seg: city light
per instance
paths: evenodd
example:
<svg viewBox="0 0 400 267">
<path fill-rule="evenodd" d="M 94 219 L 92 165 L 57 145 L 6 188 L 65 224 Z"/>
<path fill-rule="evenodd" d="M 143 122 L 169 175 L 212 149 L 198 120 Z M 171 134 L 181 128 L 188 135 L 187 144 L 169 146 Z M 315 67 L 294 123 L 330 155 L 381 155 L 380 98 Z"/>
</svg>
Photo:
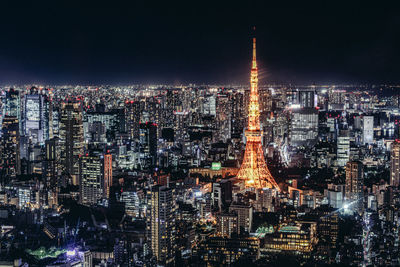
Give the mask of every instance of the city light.
<svg viewBox="0 0 400 267">
<path fill-rule="evenodd" d="M 69 250 L 66 252 L 67 256 L 72 257 L 76 255 L 76 251 L 74 250 Z"/>
<path fill-rule="evenodd" d="M 240 169 L 237 175 L 238 179 L 244 181 L 245 188 L 273 188 L 280 191 L 279 187 L 272 176 L 265 162 L 261 141 L 260 119 L 259 106 L 258 81 L 258 71 L 256 57 L 256 39 L 253 37 L 253 54 L 251 74 L 250 83 L 251 87 L 250 92 L 250 101 L 248 109 L 248 126 L 245 135 L 247 140 L 246 144 L 246 148 L 243 161 Z"/>
<path fill-rule="evenodd" d="M 39 0 L 27 5 L 16 1 L 5 1 L 1 8 L 0 78 L 0 266 L 164 266 L 400 266 L 400 70 L 399 66 L 400 17 L 394 4 L 377 2 L 372 5 L 350 1 L 343 6 L 336 1 L 326 6 L 302 1 L 297 4 L 265 1 L 241 1 L 239 5 L 217 1 L 210 3 L 188 1 L 184 3 L 134 1 L 100 3 L 59 4 L 56 0 L 51 6 Z M 246 26 L 249 21 L 258 22 L 252 28 Z"/>
</svg>

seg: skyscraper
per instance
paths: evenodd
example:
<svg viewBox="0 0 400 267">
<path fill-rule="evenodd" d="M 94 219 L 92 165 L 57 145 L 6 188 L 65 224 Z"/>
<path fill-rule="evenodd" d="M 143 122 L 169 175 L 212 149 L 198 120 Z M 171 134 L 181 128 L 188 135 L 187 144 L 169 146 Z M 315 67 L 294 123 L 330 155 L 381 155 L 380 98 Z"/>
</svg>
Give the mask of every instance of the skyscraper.
<svg viewBox="0 0 400 267">
<path fill-rule="evenodd" d="M 20 92 L 12 88 L 10 88 L 5 94 L 3 109 L 3 116 L 8 116 L 15 117 L 19 120 L 19 125 L 20 135 L 22 134 L 21 115 L 21 96 Z"/>
<path fill-rule="evenodd" d="M 44 141 L 51 139 L 54 136 L 53 131 L 53 104 L 51 98 L 45 94 L 43 104 L 43 116 L 44 120 L 42 124 L 43 126 L 43 137 Z"/>
<path fill-rule="evenodd" d="M 110 188 L 112 185 L 113 170 L 112 167 L 112 154 L 108 153 L 105 153 L 103 157 L 103 167 L 104 187 L 104 196 L 107 198 L 109 198 L 110 194 Z"/>
<path fill-rule="evenodd" d="M 290 132 L 290 143 L 292 146 L 307 145 L 313 145 L 316 143 L 318 134 L 318 111 L 314 108 L 299 108 L 301 109 L 296 109 L 292 111 L 291 115 Z"/>
<path fill-rule="evenodd" d="M 72 184 L 77 185 L 79 184 L 78 178 L 79 176 L 79 156 L 83 155 L 84 145 L 84 140 L 82 118 L 82 112 L 81 108 L 80 103 L 76 102 L 63 102 L 61 105 L 60 134 L 60 141 L 61 161 L 63 165 L 65 172 L 72 176 Z"/>
<path fill-rule="evenodd" d="M 215 136 L 216 142 L 220 141 L 227 142 L 227 140 L 231 138 L 231 115 L 230 104 L 229 100 L 228 95 L 220 94 L 219 93 L 217 98 L 216 113 L 216 118 L 217 128 L 218 130 Z"/>
<path fill-rule="evenodd" d="M 103 175 L 101 157 L 98 155 L 90 155 L 86 154 L 80 158 L 80 177 L 79 182 L 80 200 L 81 204 L 87 205 L 91 205 L 96 204 L 98 200 L 102 198 L 103 192 Z"/>
<path fill-rule="evenodd" d="M 337 139 L 337 166 L 342 167 L 346 166 L 346 165 L 350 158 L 350 142 L 349 131 L 347 130 L 340 130 Z"/>
<path fill-rule="evenodd" d="M 363 119 L 362 130 L 363 136 L 363 144 L 371 144 L 373 143 L 374 135 L 374 117 L 372 116 L 364 116 Z"/>
<path fill-rule="evenodd" d="M 45 156 L 43 164 L 44 170 L 44 174 L 46 179 L 47 199 L 50 206 L 53 204 L 58 204 L 58 195 L 61 179 L 58 178 L 61 177 L 60 157 L 59 142 L 59 138 L 53 138 L 45 141 Z"/>
<path fill-rule="evenodd" d="M 46 186 L 51 189 L 54 190 L 58 187 L 58 178 L 61 173 L 59 173 L 60 169 L 60 152 L 58 148 L 59 146 L 59 140 L 58 138 L 54 138 L 45 142 L 45 163 L 44 161 L 45 166 Z"/>
<path fill-rule="evenodd" d="M 153 187 L 149 193 L 149 206 L 147 220 L 148 220 L 147 229 L 147 238 L 149 247 L 158 264 L 162 266 L 172 266 L 175 259 L 175 215 L 176 203 L 173 189 L 163 186 L 158 185 Z"/>
<path fill-rule="evenodd" d="M 156 162 L 157 156 L 157 126 L 155 123 L 148 122 L 144 123 L 141 123 L 139 132 L 140 134 L 139 138 L 140 146 L 140 163 L 143 169 L 148 168 L 152 166 L 156 166 L 157 160 Z"/>
<path fill-rule="evenodd" d="M 390 169 L 390 185 L 398 187 L 400 183 L 400 140 L 396 140 L 392 143 L 391 148 L 391 153 L 390 164 L 391 162 Z"/>
<path fill-rule="evenodd" d="M 20 96 L 19 91 L 17 91 L 12 88 L 11 89 L 5 92 L 4 106 L 3 113 L 6 116 L 13 116 L 19 118 L 18 116 L 20 116 Z"/>
<path fill-rule="evenodd" d="M 132 101 L 126 101 L 125 106 L 125 114 L 126 132 L 127 130 L 129 136 L 131 140 L 138 139 L 139 137 L 139 130 L 140 118 L 142 111 L 144 108 L 144 102 L 140 101 L 136 101 L 130 100 Z"/>
<path fill-rule="evenodd" d="M 1 182 L 4 186 L 10 179 L 15 179 L 16 175 L 20 173 L 20 166 L 19 135 L 19 122 L 17 117 L 11 116 L 4 116 L 2 124 L 2 137 L 0 140 L 0 161 L 1 175 L 2 179 Z"/>
<path fill-rule="evenodd" d="M 237 176 L 241 180 L 243 180 L 246 188 L 250 187 L 259 188 L 268 187 L 280 190 L 278 185 L 277 185 L 268 168 L 265 161 L 261 141 L 262 133 L 260 129 L 258 89 L 258 71 L 256 59 L 256 39 L 253 37 L 253 56 L 250 82 L 251 84 L 250 101 L 248 111 L 248 126 L 245 133 L 246 137 L 246 148 L 244 158 L 240 169 Z"/>
<path fill-rule="evenodd" d="M 232 94 L 231 105 L 231 132 L 232 130 L 231 137 L 234 138 L 239 138 L 243 131 L 243 129 L 245 125 L 245 121 L 244 116 L 245 118 L 245 112 L 243 109 L 244 98 L 242 93 L 236 92 Z"/>
<path fill-rule="evenodd" d="M 363 166 L 361 162 L 356 161 L 352 161 L 347 163 L 346 168 L 346 200 L 347 204 L 351 210 L 355 211 L 361 214 L 363 211 L 363 187 L 364 183 L 363 174 Z"/>
<path fill-rule="evenodd" d="M 24 118 L 24 135 L 32 138 L 32 143 L 34 144 L 39 143 L 43 143 L 44 141 L 45 115 L 44 96 L 39 93 L 36 88 L 31 88 L 30 94 L 25 95 Z"/>
<path fill-rule="evenodd" d="M 314 108 L 316 105 L 316 97 L 315 90 L 313 90 L 308 88 L 306 89 L 296 89 L 291 92 L 292 94 L 292 98 L 291 100 L 292 104 L 299 105 L 301 109 L 302 108 Z"/>
</svg>

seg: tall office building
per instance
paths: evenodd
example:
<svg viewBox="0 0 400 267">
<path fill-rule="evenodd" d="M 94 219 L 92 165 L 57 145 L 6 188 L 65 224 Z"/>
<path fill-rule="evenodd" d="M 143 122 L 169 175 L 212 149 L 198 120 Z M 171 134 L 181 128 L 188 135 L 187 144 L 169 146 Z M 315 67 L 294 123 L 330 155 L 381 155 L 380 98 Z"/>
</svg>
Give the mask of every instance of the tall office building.
<svg viewBox="0 0 400 267">
<path fill-rule="evenodd" d="M 107 153 L 103 155 L 103 168 L 104 186 L 104 190 L 103 190 L 105 198 L 109 198 L 110 194 L 110 188 L 112 185 L 113 170 L 112 167 L 112 155 L 113 154 Z"/>
<path fill-rule="evenodd" d="M 345 167 L 350 158 L 350 139 L 348 130 L 340 130 L 339 135 L 337 138 L 337 166 L 339 167 Z"/>
<path fill-rule="evenodd" d="M 80 199 L 80 203 L 84 205 L 91 205 L 96 204 L 98 200 L 102 198 L 103 194 L 103 178 L 102 161 L 100 155 L 90 155 L 86 154 L 80 158 L 80 176 L 79 183 Z"/>
<path fill-rule="evenodd" d="M 76 102 L 63 102 L 61 105 L 60 132 L 60 143 L 61 161 L 63 165 L 64 169 L 67 174 L 71 175 L 72 179 L 72 183 L 75 185 L 79 185 L 79 156 L 83 155 L 84 147 L 84 137 L 83 133 L 82 112 L 80 103 Z"/>
<path fill-rule="evenodd" d="M 236 92 L 232 94 L 231 99 L 231 137 L 234 138 L 240 138 L 241 135 L 245 126 L 245 111 L 243 108 L 244 102 L 244 98 L 242 93 Z"/>
<path fill-rule="evenodd" d="M 189 112 L 181 109 L 178 109 L 178 111 L 174 111 L 174 124 L 173 128 L 174 132 L 174 139 L 176 143 L 183 145 L 187 136 L 188 120 L 189 116 Z"/>
<path fill-rule="evenodd" d="M 218 131 L 216 133 L 214 137 L 214 141 L 216 142 L 220 141 L 227 142 L 227 140 L 231 138 L 231 115 L 230 104 L 228 96 L 229 95 L 219 94 L 217 98 L 216 113 L 216 122 Z"/>
<path fill-rule="evenodd" d="M 301 109 L 296 109 L 292 111 L 290 127 L 290 143 L 292 146 L 307 145 L 312 145 L 316 143 L 318 134 L 318 110 L 314 108 L 299 108 Z"/>
<path fill-rule="evenodd" d="M 165 128 L 170 128 L 174 127 L 174 113 L 176 110 L 176 108 L 179 104 L 179 97 L 176 90 L 167 90 L 162 115 L 163 120 L 162 121 L 163 125 L 161 125 Z"/>
<path fill-rule="evenodd" d="M 140 162 L 142 169 L 145 169 L 156 165 L 157 161 L 157 126 L 155 123 L 147 122 L 145 123 L 141 123 L 139 132 L 140 134 L 139 138 L 140 148 Z"/>
<path fill-rule="evenodd" d="M 52 116 L 52 131 L 53 137 L 59 137 L 60 125 L 60 109 L 58 107 L 54 107 L 53 105 Z"/>
<path fill-rule="evenodd" d="M 129 136 L 131 140 L 138 139 L 139 137 L 139 131 L 140 117 L 142 112 L 144 108 L 144 102 L 142 101 L 135 101 L 131 100 L 133 101 L 126 101 L 125 106 L 125 114 L 126 132 L 127 130 Z"/>
<path fill-rule="evenodd" d="M 400 183 L 400 141 L 397 140 L 392 143 L 391 148 L 391 152 L 390 179 L 390 185 L 398 187 Z"/>
<path fill-rule="evenodd" d="M 12 88 L 9 89 L 9 90 L 5 92 L 5 96 L 3 106 L 3 116 L 8 116 L 17 118 L 19 122 L 19 127 L 20 135 L 23 134 L 22 122 L 21 117 L 21 96 L 20 92 Z"/>
<path fill-rule="evenodd" d="M 147 238 L 149 247 L 153 255 L 157 261 L 158 265 L 163 266 L 172 266 L 175 259 L 175 215 L 176 203 L 173 189 L 163 186 L 156 185 L 148 193 L 149 206 L 147 218 L 148 222 L 147 227 Z"/>
<path fill-rule="evenodd" d="M 14 90 L 16 89 L 11 88 L 11 89 L 5 92 L 3 111 L 4 116 L 8 116 L 20 118 L 21 113 L 20 106 L 20 96 L 19 91 Z"/>
<path fill-rule="evenodd" d="M 44 141 L 51 139 L 54 136 L 53 131 L 53 104 L 51 98 L 46 95 L 42 97 L 44 97 L 43 106 L 43 116 L 44 120 L 42 124 L 43 126 L 43 137 Z"/>
<path fill-rule="evenodd" d="M 46 178 L 46 184 L 47 188 L 54 190 L 56 190 L 58 186 L 58 176 L 59 178 L 61 174 L 60 165 L 60 157 L 59 142 L 58 138 L 54 138 L 50 140 L 46 140 L 45 145 L 45 152 L 44 171 Z"/>
<path fill-rule="evenodd" d="M 43 163 L 43 173 L 46 180 L 45 180 L 47 192 L 47 202 L 50 206 L 58 204 L 58 197 L 59 187 L 61 186 L 61 182 L 65 182 L 60 179 L 61 177 L 60 153 L 59 146 L 59 138 L 54 138 L 45 141 L 45 157 Z M 65 183 L 62 184 L 65 185 Z"/>
<path fill-rule="evenodd" d="M 331 249 L 335 249 L 337 245 L 337 241 L 339 232 L 339 215 L 336 209 L 324 205 L 315 209 L 315 210 L 311 213 L 319 218 L 317 225 L 317 233 L 319 240 L 323 244 L 322 246 L 327 244 Z M 329 253 L 329 250 L 325 252 L 322 254 Z M 331 257 L 335 257 L 332 254 Z"/>
<path fill-rule="evenodd" d="M 10 180 L 15 178 L 17 174 L 20 174 L 20 167 L 19 130 L 19 122 L 17 117 L 11 116 L 4 116 L 2 124 L 2 137 L 0 140 L 0 157 L 1 183 L 2 185 L 7 184 Z"/>
<path fill-rule="evenodd" d="M 139 218 L 144 215 L 140 212 L 144 209 L 141 206 L 141 192 L 138 192 L 133 190 L 131 191 L 122 191 L 120 200 L 123 204 L 124 202 L 125 210 L 125 214 L 135 219 Z"/>
<path fill-rule="evenodd" d="M 291 102 L 292 100 L 292 104 L 297 105 L 301 108 L 315 108 L 317 103 L 316 98 L 315 90 L 309 89 L 296 89 L 291 92 L 292 97 Z"/>
<path fill-rule="evenodd" d="M 24 127 L 24 135 L 28 136 L 32 138 L 32 144 L 41 143 L 44 141 L 44 130 L 43 132 L 44 124 L 44 100 L 43 96 L 33 89 L 31 89 L 31 93 L 26 95 L 25 96 L 25 104 L 24 108 L 25 110 L 24 115 L 25 115 L 23 123 Z"/>
<path fill-rule="evenodd" d="M 362 126 L 362 132 L 363 144 L 372 144 L 374 140 L 374 117 L 372 116 L 365 116 L 363 117 Z"/>
<path fill-rule="evenodd" d="M 346 169 L 346 192 L 345 197 L 346 195 L 346 201 L 350 209 L 357 212 L 361 214 L 363 211 L 363 195 L 364 197 L 363 190 L 364 181 L 363 174 L 363 164 L 357 161 L 347 162 Z"/>
<path fill-rule="evenodd" d="M 204 115 L 215 116 L 216 114 L 216 99 L 214 95 L 206 95 L 204 99 L 203 105 L 202 108 L 202 112 Z"/>
<path fill-rule="evenodd" d="M 141 120 L 144 121 L 150 121 L 160 126 L 162 119 L 162 114 L 161 101 L 155 98 L 147 98 L 145 104 L 145 110 L 148 114 L 148 120 Z M 157 136 L 161 136 L 161 127 L 157 127 Z"/>
</svg>

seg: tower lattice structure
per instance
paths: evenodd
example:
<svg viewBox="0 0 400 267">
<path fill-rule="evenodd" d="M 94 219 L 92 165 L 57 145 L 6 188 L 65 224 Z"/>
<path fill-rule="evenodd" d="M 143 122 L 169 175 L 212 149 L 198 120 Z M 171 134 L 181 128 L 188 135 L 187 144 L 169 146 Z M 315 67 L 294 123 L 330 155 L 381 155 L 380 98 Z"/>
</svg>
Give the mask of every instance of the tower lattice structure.
<svg viewBox="0 0 400 267">
<path fill-rule="evenodd" d="M 280 189 L 270 172 L 265 161 L 261 142 L 262 132 L 260 128 L 259 96 L 258 91 L 258 71 L 256 57 L 256 38 L 253 38 L 253 55 L 250 81 L 251 85 L 250 100 L 248 110 L 248 125 L 245 134 L 247 142 L 243 161 L 237 176 L 239 179 L 243 180 L 246 188 L 274 188 L 280 192 Z"/>
</svg>

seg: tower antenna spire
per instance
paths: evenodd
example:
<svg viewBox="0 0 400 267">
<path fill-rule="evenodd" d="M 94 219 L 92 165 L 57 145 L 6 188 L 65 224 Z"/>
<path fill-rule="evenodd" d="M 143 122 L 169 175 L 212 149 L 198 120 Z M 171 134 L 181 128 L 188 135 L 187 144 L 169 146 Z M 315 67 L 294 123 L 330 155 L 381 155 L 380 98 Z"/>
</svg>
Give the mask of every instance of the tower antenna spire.
<svg viewBox="0 0 400 267">
<path fill-rule="evenodd" d="M 253 69 L 257 68 L 256 55 L 256 28 L 257 27 L 253 26 L 253 50 L 252 67 Z"/>
</svg>

